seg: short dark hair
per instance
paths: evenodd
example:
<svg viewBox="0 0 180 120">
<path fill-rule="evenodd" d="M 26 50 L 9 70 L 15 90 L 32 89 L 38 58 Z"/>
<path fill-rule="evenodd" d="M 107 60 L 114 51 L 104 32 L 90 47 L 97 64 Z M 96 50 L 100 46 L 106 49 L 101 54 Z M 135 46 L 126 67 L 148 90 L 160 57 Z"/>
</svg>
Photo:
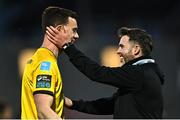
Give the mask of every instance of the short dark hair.
<svg viewBox="0 0 180 120">
<path fill-rule="evenodd" d="M 47 26 L 51 26 L 56 27 L 58 25 L 64 25 L 68 23 L 68 18 L 71 17 L 76 19 L 77 18 L 77 14 L 75 12 L 68 9 L 58 7 L 54 6 L 49 6 L 51 7 L 46 8 L 43 13 L 42 16 L 42 29 L 45 34 L 45 31 Z"/>
<path fill-rule="evenodd" d="M 123 27 L 118 30 L 118 35 L 120 38 L 125 35 L 127 35 L 129 37 L 129 41 L 133 41 L 137 42 L 140 46 L 142 50 L 143 55 L 146 56 L 150 55 L 151 51 L 152 53 L 153 48 L 152 39 L 150 35 L 144 30 L 139 28 L 131 28 Z"/>
</svg>

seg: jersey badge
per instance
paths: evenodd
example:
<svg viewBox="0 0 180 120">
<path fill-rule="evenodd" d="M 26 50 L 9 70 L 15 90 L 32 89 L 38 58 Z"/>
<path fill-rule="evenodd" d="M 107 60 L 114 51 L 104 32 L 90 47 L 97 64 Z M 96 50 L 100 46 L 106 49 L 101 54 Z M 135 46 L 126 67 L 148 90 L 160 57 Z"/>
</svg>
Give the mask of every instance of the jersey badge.
<svg viewBox="0 0 180 120">
<path fill-rule="evenodd" d="M 50 88 L 51 86 L 51 75 L 38 75 L 36 78 L 36 88 Z"/>
<path fill-rule="evenodd" d="M 40 68 L 40 70 L 44 70 L 49 71 L 50 69 L 50 67 L 51 63 L 49 62 L 42 62 Z"/>
</svg>

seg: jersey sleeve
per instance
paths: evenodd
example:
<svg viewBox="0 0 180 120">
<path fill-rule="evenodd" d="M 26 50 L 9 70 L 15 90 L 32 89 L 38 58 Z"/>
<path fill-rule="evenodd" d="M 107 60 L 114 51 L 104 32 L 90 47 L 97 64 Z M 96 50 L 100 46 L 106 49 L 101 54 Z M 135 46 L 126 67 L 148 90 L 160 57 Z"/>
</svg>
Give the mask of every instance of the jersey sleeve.
<svg viewBox="0 0 180 120">
<path fill-rule="evenodd" d="M 57 82 L 57 77 L 55 67 L 53 64 L 53 62 L 49 61 L 42 61 L 38 66 L 33 73 L 33 95 L 36 94 L 40 93 L 43 94 L 48 94 L 53 96 L 54 95 L 56 80 Z"/>
</svg>

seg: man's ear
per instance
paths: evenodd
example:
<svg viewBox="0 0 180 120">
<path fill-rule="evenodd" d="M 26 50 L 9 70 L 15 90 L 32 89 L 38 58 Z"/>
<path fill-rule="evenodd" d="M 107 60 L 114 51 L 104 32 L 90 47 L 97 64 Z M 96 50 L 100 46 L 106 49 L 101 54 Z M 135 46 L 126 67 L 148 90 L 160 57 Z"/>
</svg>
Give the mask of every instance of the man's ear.
<svg viewBox="0 0 180 120">
<path fill-rule="evenodd" d="M 58 25 L 57 27 L 56 25 L 56 29 L 59 31 L 61 31 L 63 27 L 62 25 Z"/>
<path fill-rule="evenodd" d="M 139 55 L 141 51 L 141 49 L 139 45 L 137 44 L 136 43 L 133 49 L 133 54 L 135 55 Z"/>
<path fill-rule="evenodd" d="M 59 31 L 61 31 L 66 32 L 68 28 L 67 27 L 66 25 L 59 25 L 55 28 Z"/>
</svg>

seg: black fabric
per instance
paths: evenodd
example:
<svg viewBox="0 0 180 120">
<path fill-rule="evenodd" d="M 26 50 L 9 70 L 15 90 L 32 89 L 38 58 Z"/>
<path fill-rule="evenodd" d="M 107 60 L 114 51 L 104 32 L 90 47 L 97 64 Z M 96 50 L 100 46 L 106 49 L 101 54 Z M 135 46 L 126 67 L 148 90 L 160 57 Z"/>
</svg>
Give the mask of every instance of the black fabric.
<svg viewBox="0 0 180 120">
<path fill-rule="evenodd" d="M 98 115 L 107 114 L 113 114 L 115 119 L 116 118 L 162 118 L 163 106 L 163 102 L 161 85 L 164 83 L 164 76 L 156 63 L 148 63 L 140 65 L 131 65 L 139 60 L 145 59 L 149 59 L 152 57 L 145 56 L 135 59 L 127 63 L 121 67 L 116 67 L 112 68 L 98 65 L 97 63 L 91 60 L 83 54 L 83 53 L 76 49 L 74 45 L 70 45 L 67 49 L 64 50 L 67 55 L 69 56 L 70 60 L 75 67 L 85 75 L 92 80 L 98 82 L 110 85 L 118 88 L 117 92 L 113 96 L 109 98 L 103 98 L 92 101 L 85 101 L 81 100 L 77 101 L 74 100 L 71 109 L 77 110 L 83 112 L 93 114 L 100 114 Z"/>
<path fill-rule="evenodd" d="M 33 95 L 38 94 L 47 94 L 53 96 L 54 96 L 53 92 L 42 90 L 37 90 L 39 91 L 35 91 L 33 94 Z"/>
<path fill-rule="evenodd" d="M 114 102 L 113 97 L 108 97 L 110 98 L 103 98 L 93 101 L 85 101 L 81 100 L 77 101 L 73 100 L 73 104 L 75 104 L 70 108 L 72 109 L 81 110 L 79 111 L 87 113 L 91 114 L 95 114 L 100 115 L 98 114 L 105 115 L 109 115 L 113 114 L 114 108 L 113 110 Z M 106 109 L 107 108 L 109 109 Z"/>
</svg>

